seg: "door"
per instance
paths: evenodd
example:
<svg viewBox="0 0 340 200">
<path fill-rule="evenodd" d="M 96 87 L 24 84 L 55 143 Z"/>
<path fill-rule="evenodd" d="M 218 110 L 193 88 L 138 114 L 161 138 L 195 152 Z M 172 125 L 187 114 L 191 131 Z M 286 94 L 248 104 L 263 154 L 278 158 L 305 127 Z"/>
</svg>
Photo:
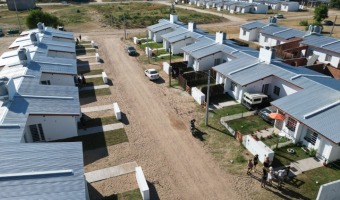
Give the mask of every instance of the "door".
<svg viewBox="0 0 340 200">
<path fill-rule="evenodd" d="M 263 93 L 267 95 L 268 95 L 269 84 L 264 84 L 262 88 L 262 93 Z"/>
<path fill-rule="evenodd" d="M 42 125 L 40 124 L 35 124 L 33 125 L 29 125 L 30 130 L 33 142 L 36 142 L 45 141 L 45 138 L 44 133 L 42 127 Z"/>
<path fill-rule="evenodd" d="M 217 58 L 219 59 L 215 59 L 214 64 L 214 66 L 216 66 L 220 64 L 221 63 L 221 59 Z"/>
</svg>

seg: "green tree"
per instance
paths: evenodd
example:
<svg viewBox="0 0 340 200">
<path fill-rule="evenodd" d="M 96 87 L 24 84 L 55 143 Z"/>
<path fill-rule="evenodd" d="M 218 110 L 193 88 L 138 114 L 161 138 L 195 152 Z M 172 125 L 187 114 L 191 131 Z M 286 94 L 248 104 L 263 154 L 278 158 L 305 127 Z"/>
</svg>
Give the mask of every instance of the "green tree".
<svg viewBox="0 0 340 200">
<path fill-rule="evenodd" d="M 321 5 L 315 8 L 314 13 L 314 20 L 318 22 L 320 22 L 325 19 L 328 18 L 328 8 L 325 4 L 321 4 Z"/>
<path fill-rule="evenodd" d="M 33 10 L 31 11 L 30 11 L 28 16 L 27 16 L 25 20 L 26 26 L 30 29 L 36 28 L 37 27 L 37 23 L 40 22 L 44 23 L 46 26 L 50 26 L 56 28 L 57 28 L 58 25 L 63 25 L 63 23 L 55 16 L 48 13 L 44 12 L 40 10 Z"/>
<path fill-rule="evenodd" d="M 331 0 L 330 3 L 330 7 L 334 8 L 338 8 L 339 10 L 340 6 L 340 0 Z"/>
</svg>

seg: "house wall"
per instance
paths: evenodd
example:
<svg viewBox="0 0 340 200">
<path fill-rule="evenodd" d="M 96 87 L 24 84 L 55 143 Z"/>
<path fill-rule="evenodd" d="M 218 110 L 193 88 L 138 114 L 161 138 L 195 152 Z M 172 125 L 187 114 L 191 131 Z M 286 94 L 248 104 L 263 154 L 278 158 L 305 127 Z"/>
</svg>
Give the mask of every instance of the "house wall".
<svg viewBox="0 0 340 200">
<path fill-rule="evenodd" d="M 52 85 L 56 85 L 71 86 L 75 86 L 74 77 L 73 75 L 59 74 L 43 73 L 42 72 L 40 81 L 45 81 L 49 80 L 51 84 Z"/>
<path fill-rule="evenodd" d="M 290 4 L 286 5 L 281 5 L 281 11 L 291 12 L 298 11 L 299 9 L 299 3 L 297 2 L 291 2 Z"/>
<path fill-rule="evenodd" d="M 318 55 L 319 55 L 318 60 L 321 62 L 325 63 L 329 63 L 333 66 L 337 68 L 339 68 L 340 62 L 340 56 L 335 54 L 335 53 L 324 51 L 320 49 L 312 48 L 314 47 L 309 47 L 309 51 L 313 51 L 313 54 Z M 332 57 L 330 61 L 325 61 L 326 57 L 326 55 L 331 55 Z"/>
<path fill-rule="evenodd" d="M 148 30 L 148 39 L 153 39 L 154 37 L 154 33 L 152 31 Z"/>
<path fill-rule="evenodd" d="M 169 28 L 161 31 L 159 31 L 155 33 L 154 34 L 153 40 L 156 42 L 160 42 L 159 43 L 163 41 L 163 38 L 160 36 L 165 34 L 173 31 L 173 29 L 171 28 Z"/>
<path fill-rule="evenodd" d="M 29 115 L 28 119 L 27 120 L 25 129 L 24 133 L 26 138 L 28 142 L 33 142 L 32 137 L 30 132 L 29 125 L 40 124 L 42 124 L 42 128 L 45 136 L 46 141 L 50 141 L 55 140 L 67 138 L 78 136 L 77 129 L 77 117 L 75 116 L 52 116 L 48 115 L 42 116 L 44 115 L 35 116 Z"/>
<path fill-rule="evenodd" d="M 170 43 L 168 41 L 164 40 L 163 41 L 163 48 L 167 50 L 169 49 L 170 45 Z"/>
<path fill-rule="evenodd" d="M 259 43 L 262 47 L 267 46 L 272 47 L 278 45 L 278 40 L 270 37 L 271 36 L 263 35 L 261 32 L 259 38 Z M 286 42 L 280 41 L 280 45 L 281 44 Z M 267 42 L 265 42 L 265 38 L 268 38 Z"/>
<path fill-rule="evenodd" d="M 231 59 L 227 57 L 227 55 L 221 52 L 220 52 L 207 56 L 196 61 L 196 65 L 194 66 L 194 70 L 197 71 L 201 71 L 208 70 L 215 66 L 215 59 L 220 59 L 220 63 L 218 64 L 222 64 L 224 62 L 230 61 Z"/>
<path fill-rule="evenodd" d="M 266 14 L 268 11 L 268 6 L 263 4 L 258 4 L 254 7 L 255 9 L 254 13 L 259 14 Z"/>
<path fill-rule="evenodd" d="M 184 47 L 194 43 L 194 40 L 191 38 L 187 38 L 189 39 L 179 41 L 172 44 L 173 50 L 172 48 L 173 54 L 177 54 L 185 52 L 181 49 Z"/>
</svg>

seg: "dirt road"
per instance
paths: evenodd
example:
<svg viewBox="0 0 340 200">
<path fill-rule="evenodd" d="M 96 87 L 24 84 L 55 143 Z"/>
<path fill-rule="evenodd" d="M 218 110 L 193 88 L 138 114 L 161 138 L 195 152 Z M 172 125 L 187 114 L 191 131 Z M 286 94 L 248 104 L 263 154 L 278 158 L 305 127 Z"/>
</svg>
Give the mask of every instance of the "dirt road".
<svg viewBox="0 0 340 200">
<path fill-rule="evenodd" d="M 191 117 L 199 117 L 194 115 L 196 106 L 191 97 L 176 89 L 168 88 L 167 76 L 161 72 L 162 79 L 157 82 L 150 81 L 143 75 L 143 68 L 135 58 L 127 56 L 123 49 L 123 42 L 116 36 L 91 36 L 100 46 L 99 52 L 105 63 L 105 70 L 114 83 L 111 89 L 112 97 L 98 97 L 98 102 L 91 103 L 85 106 L 91 106 L 97 104 L 111 103 L 113 100 L 118 103 L 128 119 L 128 123 L 125 127 L 130 142 L 109 147 L 108 156 L 98 160 L 86 166 L 85 170 L 90 171 L 98 167 L 106 167 L 130 161 L 136 161 L 144 170 L 147 180 L 154 185 L 160 199 L 231 199 L 240 199 L 232 189 L 231 181 L 233 177 L 225 173 L 214 160 L 211 155 L 204 150 L 203 144 L 192 137 L 186 124 Z M 94 184 L 95 188 L 109 194 L 109 188 L 113 189 L 112 182 Z M 92 159 L 97 152 L 86 154 L 85 162 Z M 152 197 L 157 198 L 154 192 Z M 150 66 L 158 68 L 160 66 Z"/>
</svg>

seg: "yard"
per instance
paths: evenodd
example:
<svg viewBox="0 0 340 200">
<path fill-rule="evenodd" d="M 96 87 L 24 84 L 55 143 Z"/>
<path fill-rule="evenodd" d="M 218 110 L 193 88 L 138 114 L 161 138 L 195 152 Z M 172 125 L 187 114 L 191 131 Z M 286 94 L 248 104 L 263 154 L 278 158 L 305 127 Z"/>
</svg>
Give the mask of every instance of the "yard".
<svg viewBox="0 0 340 200">
<path fill-rule="evenodd" d="M 147 46 L 153 49 L 156 48 L 162 48 L 163 47 L 163 43 L 149 42 L 151 43 L 145 43 L 140 45 L 141 48 L 144 49 L 146 48 L 144 47 L 148 47 Z"/>
<path fill-rule="evenodd" d="M 87 82 L 86 86 L 94 86 L 103 85 L 105 84 L 102 77 L 97 77 L 95 78 L 87 78 L 86 81 Z"/>
<path fill-rule="evenodd" d="M 110 95 L 111 93 L 109 88 L 104 88 L 102 89 L 96 89 L 80 91 L 79 93 L 79 97 L 81 98 L 94 97 L 99 96 Z"/>
<path fill-rule="evenodd" d="M 266 122 L 261 118 L 259 116 L 253 115 L 255 116 L 251 116 L 238 119 L 230 121 L 227 122 L 230 127 L 232 127 L 236 132 L 236 130 L 241 132 L 241 133 L 245 135 L 254 133 L 255 131 L 262 130 L 272 127 L 271 125 Z"/>
<path fill-rule="evenodd" d="M 277 149 L 274 150 L 275 155 L 272 163 L 273 167 L 278 167 L 286 165 L 288 165 L 292 162 L 307 158 L 311 157 L 301 149 L 302 148 L 292 144 L 291 145 Z M 287 149 L 289 148 L 293 149 L 296 151 L 293 154 L 288 152 Z"/>
<path fill-rule="evenodd" d="M 85 127 L 84 127 L 79 123 L 78 122 L 78 127 L 81 128 L 88 128 L 93 127 L 106 125 L 110 124 L 119 123 L 115 116 L 104 117 L 100 118 L 91 118 L 85 115 L 84 117 L 85 119 Z"/>
<path fill-rule="evenodd" d="M 226 107 L 220 109 L 216 109 L 212 111 L 209 111 L 214 114 L 215 114 L 220 117 L 228 116 L 241 113 L 249 111 L 241 104 L 237 104 L 235 105 L 234 105 Z M 227 96 L 226 98 L 228 98 Z"/>
<path fill-rule="evenodd" d="M 79 75 L 80 74 L 83 74 L 85 76 L 94 75 L 98 75 L 102 74 L 103 70 L 104 69 L 93 69 L 95 70 L 86 71 L 82 71 L 78 70 Z"/>
<path fill-rule="evenodd" d="M 136 190 L 128 191 L 123 193 L 111 195 L 106 197 L 103 197 L 102 200 L 141 200 L 142 198 L 141 194 L 139 190 L 140 189 L 134 189 Z"/>
</svg>

